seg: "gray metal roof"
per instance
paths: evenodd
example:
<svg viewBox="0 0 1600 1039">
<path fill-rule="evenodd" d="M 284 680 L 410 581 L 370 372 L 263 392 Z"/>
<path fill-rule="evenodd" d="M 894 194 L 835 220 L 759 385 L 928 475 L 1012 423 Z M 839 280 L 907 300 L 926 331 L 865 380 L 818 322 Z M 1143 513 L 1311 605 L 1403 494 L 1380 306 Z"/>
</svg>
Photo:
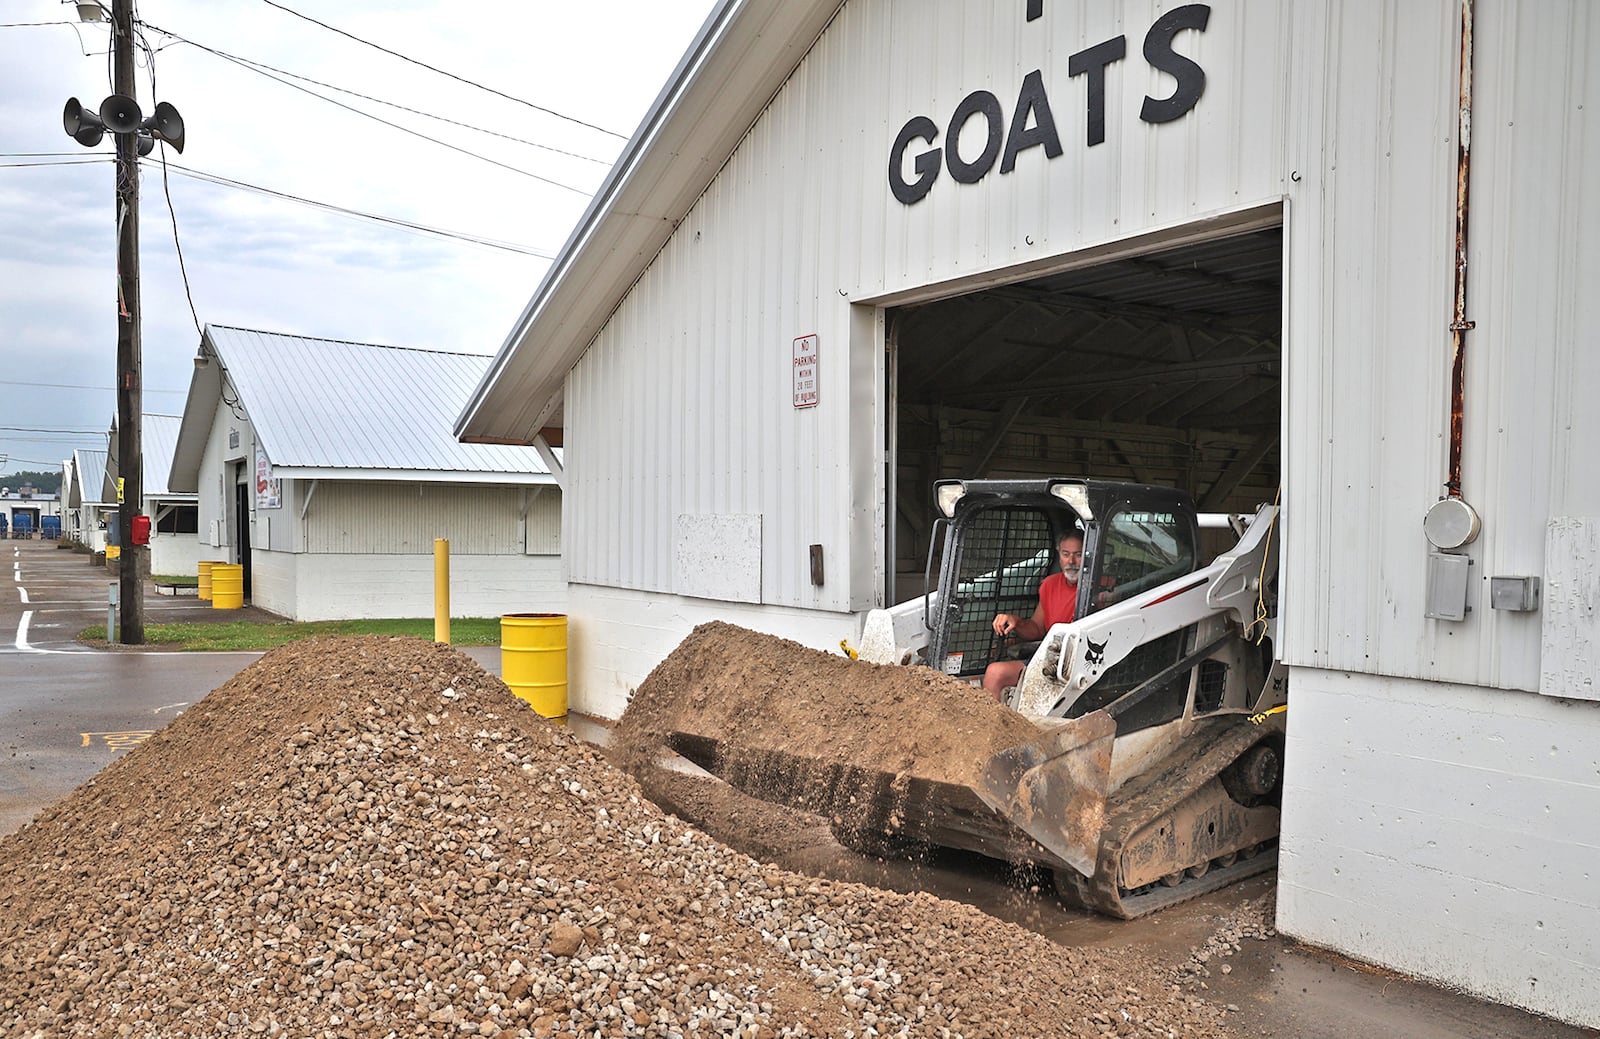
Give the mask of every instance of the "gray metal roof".
<svg viewBox="0 0 1600 1039">
<path fill-rule="evenodd" d="M 168 479 L 174 456 L 182 416 L 145 414 L 142 418 L 143 495 L 147 498 L 169 496 Z"/>
<path fill-rule="evenodd" d="M 108 452 L 100 450 L 78 449 L 74 451 L 74 482 L 69 494 L 68 507 L 79 507 L 87 503 L 99 503 L 104 501 L 103 486 Z"/>
<path fill-rule="evenodd" d="M 537 453 L 531 448 L 460 443 L 451 434 L 452 420 L 488 370 L 488 356 L 321 339 L 209 325 L 203 343 L 216 357 L 276 472 L 290 477 L 391 478 L 540 483 L 554 482 Z M 191 393 L 189 408 L 214 406 L 215 398 L 208 404 Z M 172 486 L 187 484 L 175 463 Z M 176 460 L 181 463 L 190 452 L 179 447 Z"/>
</svg>

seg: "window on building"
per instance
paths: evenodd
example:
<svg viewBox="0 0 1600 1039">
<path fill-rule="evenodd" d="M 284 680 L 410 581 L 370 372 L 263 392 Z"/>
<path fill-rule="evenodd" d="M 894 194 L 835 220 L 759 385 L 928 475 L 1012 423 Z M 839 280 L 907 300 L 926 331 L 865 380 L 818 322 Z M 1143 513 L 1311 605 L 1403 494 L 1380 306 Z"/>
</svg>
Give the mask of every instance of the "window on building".
<svg viewBox="0 0 1600 1039">
<path fill-rule="evenodd" d="M 177 505 L 164 508 L 159 511 L 156 524 L 157 533 L 188 534 L 198 533 L 198 505 Z"/>
</svg>

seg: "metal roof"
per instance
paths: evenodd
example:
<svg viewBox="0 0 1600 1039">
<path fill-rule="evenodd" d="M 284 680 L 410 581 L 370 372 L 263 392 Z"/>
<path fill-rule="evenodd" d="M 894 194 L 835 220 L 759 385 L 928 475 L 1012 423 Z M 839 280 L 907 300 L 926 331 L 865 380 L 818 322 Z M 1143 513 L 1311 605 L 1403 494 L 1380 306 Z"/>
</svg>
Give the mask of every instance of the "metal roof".
<svg viewBox="0 0 1600 1039">
<path fill-rule="evenodd" d="M 531 299 L 479 385 L 467 395 L 453 430 L 466 441 L 529 444 L 544 426 L 558 425 L 566 375 L 714 177 L 841 7 L 844 0 L 722 0 L 714 8 Z"/>
<path fill-rule="evenodd" d="M 69 495 L 68 505 L 75 508 L 87 504 L 104 503 L 103 488 L 107 458 L 107 452 L 102 450 L 76 449 L 73 454 L 74 462 L 73 468 L 74 480 Z M 90 496 L 84 494 L 85 488 L 90 490 Z"/>
<path fill-rule="evenodd" d="M 451 420 L 489 368 L 489 356 L 341 341 L 207 325 L 201 350 L 219 363 L 197 367 L 175 447 L 169 486 L 181 489 L 194 485 L 218 392 L 239 403 L 277 475 L 296 478 L 387 479 L 514 483 L 554 483 L 537 453 L 530 448 L 459 443 L 451 434 Z"/>
<path fill-rule="evenodd" d="M 145 414 L 142 418 L 141 434 L 143 462 L 143 481 L 142 492 L 145 498 L 169 496 L 172 492 L 168 488 L 168 480 L 175 452 L 179 429 L 182 421 L 181 416 Z"/>
</svg>

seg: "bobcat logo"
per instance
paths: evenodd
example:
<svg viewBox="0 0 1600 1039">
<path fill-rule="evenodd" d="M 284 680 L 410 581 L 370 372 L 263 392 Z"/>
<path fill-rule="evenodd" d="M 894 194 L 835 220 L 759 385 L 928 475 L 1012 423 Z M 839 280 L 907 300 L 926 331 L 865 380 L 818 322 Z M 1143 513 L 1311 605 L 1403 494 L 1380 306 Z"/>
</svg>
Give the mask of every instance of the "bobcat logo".
<svg viewBox="0 0 1600 1039">
<path fill-rule="evenodd" d="M 1091 640 L 1086 640 L 1086 648 L 1085 659 L 1086 663 L 1093 665 L 1103 663 L 1105 651 L 1109 639 L 1103 642 L 1097 643 Z"/>
</svg>

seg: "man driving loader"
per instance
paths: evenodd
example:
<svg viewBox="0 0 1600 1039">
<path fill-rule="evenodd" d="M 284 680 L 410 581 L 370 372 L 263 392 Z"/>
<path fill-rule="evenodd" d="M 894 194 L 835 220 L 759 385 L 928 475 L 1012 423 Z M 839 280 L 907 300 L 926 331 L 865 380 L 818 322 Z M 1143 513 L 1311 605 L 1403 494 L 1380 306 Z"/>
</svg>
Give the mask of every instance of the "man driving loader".
<svg viewBox="0 0 1600 1039">
<path fill-rule="evenodd" d="M 1039 604 L 1030 619 L 1007 613 L 997 614 L 991 624 L 996 635 L 1026 641 L 1040 641 L 1053 625 L 1074 621 L 1083 556 L 1084 535 L 1076 529 L 1062 535 L 1057 541 L 1057 554 L 1060 570 L 1045 577 L 1039 588 Z M 985 670 L 983 687 L 997 702 L 1001 701 L 1004 689 L 1018 682 L 1028 663 L 1024 660 L 994 660 Z"/>
</svg>

